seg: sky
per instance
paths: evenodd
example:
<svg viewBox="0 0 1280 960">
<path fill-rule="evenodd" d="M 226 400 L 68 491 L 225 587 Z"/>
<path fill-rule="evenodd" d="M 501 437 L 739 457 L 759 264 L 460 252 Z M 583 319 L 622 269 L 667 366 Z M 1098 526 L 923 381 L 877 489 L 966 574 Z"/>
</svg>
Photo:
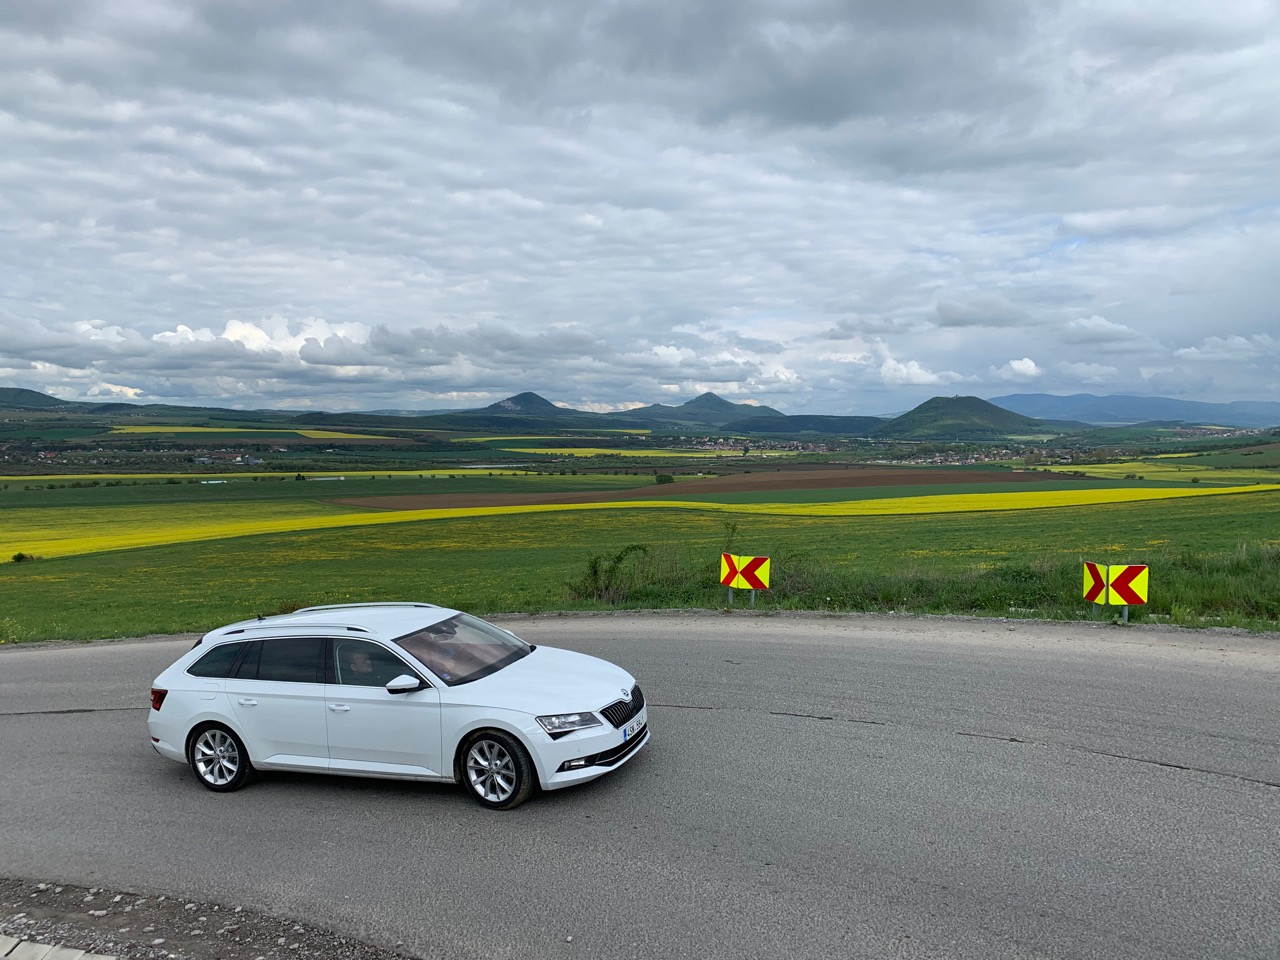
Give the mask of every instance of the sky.
<svg viewBox="0 0 1280 960">
<path fill-rule="evenodd" d="M 795 414 L 875 415 L 904 411 L 933 396 L 1071 393 L 1156 395 L 1208 401 L 1280 399 L 1280 5 L 1271 0 L 1193 3 L 1170 0 L 518 0 L 19 1 L 0 6 L 0 384 L 76 399 L 329 411 L 474 409 L 526 390 L 575 409 L 602 411 L 687 400 L 706 392 Z"/>
</svg>

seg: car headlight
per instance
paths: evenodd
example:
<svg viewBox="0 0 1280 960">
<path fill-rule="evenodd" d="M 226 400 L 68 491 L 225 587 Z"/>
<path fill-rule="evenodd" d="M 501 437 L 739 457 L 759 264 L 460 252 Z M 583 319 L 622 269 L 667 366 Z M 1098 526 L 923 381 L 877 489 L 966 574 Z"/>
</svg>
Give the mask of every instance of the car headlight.
<svg viewBox="0 0 1280 960">
<path fill-rule="evenodd" d="M 536 720 L 551 737 L 558 738 L 574 731 L 593 727 L 602 726 L 601 722 L 595 714 L 590 712 L 578 712 L 559 715 L 537 716 Z"/>
</svg>

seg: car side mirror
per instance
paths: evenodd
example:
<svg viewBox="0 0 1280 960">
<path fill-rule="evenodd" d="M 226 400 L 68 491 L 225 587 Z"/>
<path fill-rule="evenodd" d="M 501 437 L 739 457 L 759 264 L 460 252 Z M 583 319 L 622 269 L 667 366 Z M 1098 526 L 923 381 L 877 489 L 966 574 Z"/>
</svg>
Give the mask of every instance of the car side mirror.
<svg viewBox="0 0 1280 960">
<path fill-rule="evenodd" d="M 403 694 L 413 692 L 422 689 L 428 685 L 424 680 L 409 674 L 402 674 L 388 682 L 385 687 L 390 694 Z"/>
</svg>

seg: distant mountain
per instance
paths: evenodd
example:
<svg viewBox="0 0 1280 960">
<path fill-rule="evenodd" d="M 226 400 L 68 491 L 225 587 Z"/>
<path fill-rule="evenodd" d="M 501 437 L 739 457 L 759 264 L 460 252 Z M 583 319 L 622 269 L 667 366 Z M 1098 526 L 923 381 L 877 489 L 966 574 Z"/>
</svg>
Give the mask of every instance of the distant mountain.
<svg viewBox="0 0 1280 960">
<path fill-rule="evenodd" d="M 721 429 L 729 432 L 747 434 L 799 435 L 813 433 L 829 436 L 854 437 L 870 437 L 874 431 L 884 426 L 887 420 L 877 417 L 810 415 L 751 417 L 722 424 Z"/>
<path fill-rule="evenodd" d="M 66 401 L 32 390 L 21 388 L 0 387 L 0 409 L 44 411 L 60 409 L 77 410 L 83 408 L 87 405 L 73 401 Z"/>
<path fill-rule="evenodd" d="M 1046 394 L 1016 394 L 993 398 L 989 402 L 1011 411 L 1030 417 L 1075 420 L 1102 426 L 1126 425 L 1157 421 L 1168 421 L 1248 428 L 1262 428 L 1280 425 L 1280 402 L 1264 401 L 1238 401 L 1226 403 L 1212 403 L 1169 398 L 1122 395 L 1099 396 L 1088 394 L 1061 396 Z"/>
<path fill-rule="evenodd" d="M 524 392 L 497 402 L 476 412 L 500 414 L 520 414 L 528 416 L 556 416 L 571 415 L 581 412 L 558 406 L 533 392 Z"/>
<path fill-rule="evenodd" d="M 93 403 L 65 401 L 31 390 L 0 387 L 0 408 L 117 417 L 148 417 L 173 421 L 272 421 L 311 426 L 488 433 L 495 431 L 529 433 L 550 430 L 592 430 L 645 428 L 678 432 L 721 432 L 782 436 L 819 435 L 892 439 L 991 440 L 1012 436 L 1059 434 L 1087 429 L 1089 425 L 1081 422 L 1053 423 L 1020 414 L 975 397 L 936 397 L 895 419 L 814 415 L 788 416 L 770 407 L 730 402 L 709 391 L 678 406 L 656 404 L 632 410 L 601 414 L 559 407 L 534 392 L 524 392 L 480 409 L 425 412 L 408 416 L 387 413 L 347 412 L 240 411 L 213 407 L 184 407 L 165 404 Z"/>
<path fill-rule="evenodd" d="M 782 413 L 770 407 L 750 404 L 740 404 L 727 401 L 713 393 L 707 392 L 678 406 L 655 404 L 645 407 L 620 412 L 609 416 L 662 423 L 693 425 L 720 426 L 735 420 L 747 418 L 784 417 Z"/>
<path fill-rule="evenodd" d="M 993 440 L 1013 436 L 1056 434 L 1064 433 L 1067 425 L 1050 423 L 1008 411 L 979 397 L 935 397 L 891 421 L 883 422 L 871 435 L 886 439 L 945 440 Z M 1085 425 L 1075 424 L 1077 428 Z"/>
</svg>

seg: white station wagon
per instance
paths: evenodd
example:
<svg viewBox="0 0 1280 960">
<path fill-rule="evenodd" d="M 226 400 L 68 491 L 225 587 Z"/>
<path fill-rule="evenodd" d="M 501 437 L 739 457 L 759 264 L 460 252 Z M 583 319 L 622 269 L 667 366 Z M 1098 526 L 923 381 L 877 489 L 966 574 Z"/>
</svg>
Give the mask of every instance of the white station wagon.
<svg viewBox="0 0 1280 960">
<path fill-rule="evenodd" d="M 629 761 L 649 740 L 645 699 L 633 676 L 610 662 L 575 652 L 525 643 L 512 633 L 465 613 L 425 603 L 379 603 L 313 607 L 289 614 L 239 622 L 212 631 L 154 680 L 148 724 L 152 746 L 163 756 L 189 765 L 201 783 L 212 791 L 232 791 L 244 785 L 255 769 L 462 783 L 478 802 L 494 809 L 510 809 L 527 798 L 535 786 L 550 790 L 593 780 Z"/>
</svg>

